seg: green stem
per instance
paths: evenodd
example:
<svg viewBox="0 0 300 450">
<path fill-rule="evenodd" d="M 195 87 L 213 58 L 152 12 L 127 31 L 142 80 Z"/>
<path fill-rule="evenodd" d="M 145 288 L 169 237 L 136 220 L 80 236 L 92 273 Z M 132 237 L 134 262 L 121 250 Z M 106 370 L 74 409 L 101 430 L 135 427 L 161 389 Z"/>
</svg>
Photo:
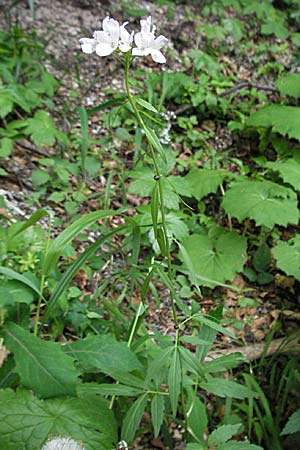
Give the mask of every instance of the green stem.
<svg viewBox="0 0 300 450">
<path fill-rule="evenodd" d="M 163 188 L 159 169 L 155 153 L 152 144 L 148 141 L 149 150 L 154 167 L 158 185 L 159 190 L 160 206 L 162 226 L 165 242 L 167 258 L 168 273 L 168 277 L 172 280 L 172 269 L 171 258 L 170 245 L 168 237 L 166 222 L 165 208 L 164 203 Z M 134 99 L 130 91 L 129 78 L 129 69 L 131 61 L 131 58 L 127 56 L 125 63 L 125 84 L 127 96 L 130 104 L 141 127 L 145 130 L 147 127 L 137 107 Z M 170 295 L 171 305 L 175 326 L 178 327 L 178 320 L 176 311 L 174 295 L 172 291 L 170 291 Z"/>
<path fill-rule="evenodd" d="M 170 246 L 167 231 L 165 211 L 164 203 L 163 190 L 159 168 L 154 150 L 152 144 L 148 141 L 149 150 L 153 163 L 155 171 L 156 180 L 158 183 L 159 189 L 160 205 L 162 224 L 162 228 L 164 236 L 167 259 L 168 276 L 171 281 L 172 277 L 172 270 L 171 261 Z M 147 127 L 137 107 L 134 99 L 132 95 L 130 90 L 129 79 L 129 70 L 131 61 L 131 57 L 127 55 L 125 62 L 125 84 L 127 96 L 130 104 L 141 127 L 146 131 Z M 176 327 L 178 327 L 178 319 L 175 304 L 174 294 L 170 290 L 170 299 L 174 322 Z"/>
<path fill-rule="evenodd" d="M 37 309 L 34 324 L 34 336 L 38 336 L 38 331 L 40 315 L 41 304 L 43 296 L 44 287 L 45 281 L 45 274 L 42 269 L 41 279 L 39 292 L 39 296 L 37 305 Z M 50 241 L 51 225 L 51 221 L 48 232 L 48 235 L 46 243 L 45 253 L 44 258 L 46 258 L 48 253 Z"/>
</svg>

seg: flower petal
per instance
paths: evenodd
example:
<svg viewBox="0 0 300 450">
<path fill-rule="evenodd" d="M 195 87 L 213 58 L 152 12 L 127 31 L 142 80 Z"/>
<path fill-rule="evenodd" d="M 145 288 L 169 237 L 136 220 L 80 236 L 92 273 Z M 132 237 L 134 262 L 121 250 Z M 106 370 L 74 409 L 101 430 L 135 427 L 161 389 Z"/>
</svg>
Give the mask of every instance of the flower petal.
<svg viewBox="0 0 300 450">
<path fill-rule="evenodd" d="M 116 41 L 118 41 L 119 40 L 120 30 L 119 31 L 120 27 L 119 22 L 114 19 L 107 16 L 103 21 L 103 29 L 111 38 L 111 40 Z"/>
<path fill-rule="evenodd" d="M 160 49 L 168 44 L 168 40 L 165 36 L 161 35 L 155 39 L 153 43 L 152 48 L 156 49 Z"/>
<path fill-rule="evenodd" d="M 141 33 L 142 32 L 150 33 L 151 31 L 151 23 L 152 19 L 150 15 L 146 20 L 140 20 L 141 29 Z"/>
<path fill-rule="evenodd" d="M 112 41 L 110 37 L 107 32 L 103 31 L 95 31 L 93 35 L 94 39 L 98 42 L 96 43 L 102 43 L 111 44 Z"/>
<path fill-rule="evenodd" d="M 166 58 L 165 57 L 160 51 L 161 50 L 156 49 L 152 49 L 151 52 L 151 56 L 154 61 L 158 63 L 164 63 L 166 62 Z"/>
<path fill-rule="evenodd" d="M 141 49 L 136 47 L 132 49 L 132 55 L 135 56 L 147 56 L 149 53 L 150 52 L 146 50 L 148 49 Z"/>
<path fill-rule="evenodd" d="M 111 54 L 115 49 L 117 47 L 112 46 L 112 44 L 110 43 L 103 43 L 103 42 L 97 44 L 96 49 L 95 49 L 98 56 L 107 56 Z"/>
<path fill-rule="evenodd" d="M 81 45 L 81 48 L 84 53 L 90 54 L 94 52 L 96 47 L 96 41 L 93 39 L 85 38 L 81 38 L 79 41 Z"/>
</svg>

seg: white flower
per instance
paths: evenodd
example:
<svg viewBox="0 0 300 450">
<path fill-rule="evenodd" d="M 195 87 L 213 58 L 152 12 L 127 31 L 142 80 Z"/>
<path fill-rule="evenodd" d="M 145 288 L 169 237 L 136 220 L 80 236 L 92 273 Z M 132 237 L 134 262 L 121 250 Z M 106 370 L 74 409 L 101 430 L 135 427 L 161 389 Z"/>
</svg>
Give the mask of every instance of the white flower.
<svg viewBox="0 0 300 450">
<path fill-rule="evenodd" d="M 42 450 L 86 450 L 74 440 L 69 438 L 61 437 L 55 437 L 57 438 L 49 439 L 46 443 L 42 448 Z"/>
<path fill-rule="evenodd" d="M 168 39 L 162 35 L 155 38 L 155 26 L 152 26 L 151 30 L 151 17 L 149 17 L 145 20 L 140 20 L 141 28 L 141 32 L 137 33 L 134 38 L 135 43 L 137 47 L 132 49 L 132 54 L 136 56 L 146 56 L 150 54 L 152 58 L 155 62 L 161 63 L 165 63 L 166 59 L 160 50 L 162 48 L 168 43 Z"/>
<path fill-rule="evenodd" d="M 114 19 L 107 16 L 103 21 L 103 30 L 99 30 L 95 31 L 93 35 L 93 39 L 85 38 L 81 38 L 80 42 L 83 52 L 90 54 L 95 52 L 100 56 L 108 56 L 119 47 L 122 52 L 127 52 L 131 49 L 133 40 L 133 33 L 129 34 L 125 27 L 128 22 L 126 22 L 120 26 L 118 22 Z"/>
<path fill-rule="evenodd" d="M 125 22 L 120 28 L 120 37 L 119 48 L 121 51 L 121 52 L 125 53 L 131 50 L 133 41 L 134 33 L 133 31 L 131 34 L 127 31 L 125 27 L 128 23 L 129 22 Z"/>
</svg>

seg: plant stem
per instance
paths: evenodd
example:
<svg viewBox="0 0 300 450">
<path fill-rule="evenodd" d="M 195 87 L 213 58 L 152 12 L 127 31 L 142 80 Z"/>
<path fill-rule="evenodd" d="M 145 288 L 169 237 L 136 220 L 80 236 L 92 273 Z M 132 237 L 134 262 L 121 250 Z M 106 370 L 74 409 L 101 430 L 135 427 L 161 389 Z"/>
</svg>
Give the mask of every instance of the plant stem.
<svg viewBox="0 0 300 450">
<path fill-rule="evenodd" d="M 34 336 L 37 336 L 38 332 L 40 314 L 41 304 L 43 296 L 44 287 L 45 281 L 45 274 L 42 268 L 41 280 L 40 283 L 39 295 L 36 314 L 34 322 Z M 50 241 L 51 225 L 51 217 L 50 219 L 50 223 L 49 227 L 47 240 L 46 242 L 45 253 L 44 258 L 46 258 L 48 253 Z"/>
<path fill-rule="evenodd" d="M 171 261 L 170 246 L 167 231 L 166 221 L 162 183 L 158 164 L 154 150 L 152 144 L 148 140 L 148 145 L 150 153 L 152 159 L 159 188 L 160 206 L 162 224 L 162 228 L 164 236 L 167 259 L 168 276 L 171 281 L 172 278 L 172 270 Z M 130 56 L 126 56 L 125 65 L 125 84 L 127 96 L 130 104 L 132 108 L 141 127 L 146 131 L 147 127 L 136 105 L 134 98 L 131 93 L 130 89 L 129 80 L 129 71 L 131 60 Z M 174 295 L 172 291 L 170 291 L 170 299 L 174 322 L 176 327 L 178 327 L 178 319 L 176 311 Z"/>
</svg>

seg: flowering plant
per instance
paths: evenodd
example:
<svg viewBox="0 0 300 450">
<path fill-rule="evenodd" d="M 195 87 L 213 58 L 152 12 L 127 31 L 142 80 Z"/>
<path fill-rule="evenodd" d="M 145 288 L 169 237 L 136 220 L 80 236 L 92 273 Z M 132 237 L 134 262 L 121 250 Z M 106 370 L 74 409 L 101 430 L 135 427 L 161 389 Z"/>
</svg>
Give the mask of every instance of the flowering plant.
<svg viewBox="0 0 300 450">
<path fill-rule="evenodd" d="M 89 54 L 96 52 L 97 56 L 107 56 L 111 54 L 115 51 L 119 51 L 122 53 L 126 53 L 130 52 L 134 56 L 145 56 L 150 55 L 155 62 L 161 63 L 165 63 L 166 59 L 160 50 L 167 45 L 168 39 L 162 35 L 155 37 L 156 26 L 151 25 L 152 20 L 150 16 L 145 20 L 140 20 L 141 31 L 134 35 L 134 32 L 129 33 L 125 28 L 128 22 L 125 22 L 121 25 L 114 19 L 107 16 L 103 21 L 103 30 L 96 30 L 93 34 L 93 38 L 81 38 L 80 41 L 81 47 L 83 52 Z M 136 47 L 132 47 L 135 42 Z"/>
</svg>

